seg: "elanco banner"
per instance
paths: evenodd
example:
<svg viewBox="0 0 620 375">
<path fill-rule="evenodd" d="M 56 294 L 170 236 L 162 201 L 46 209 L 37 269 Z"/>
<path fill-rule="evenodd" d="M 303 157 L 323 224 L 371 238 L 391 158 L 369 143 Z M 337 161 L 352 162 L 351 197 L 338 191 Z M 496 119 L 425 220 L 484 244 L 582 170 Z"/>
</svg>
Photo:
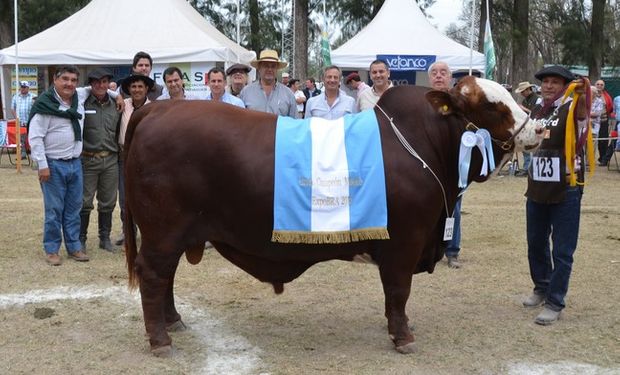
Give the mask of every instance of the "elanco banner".
<svg viewBox="0 0 620 375">
<path fill-rule="evenodd" d="M 389 67 L 390 71 L 427 71 L 431 64 L 433 64 L 436 60 L 436 55 L 377 55 L 377 59 L 386 61 Z"/>
</svg>

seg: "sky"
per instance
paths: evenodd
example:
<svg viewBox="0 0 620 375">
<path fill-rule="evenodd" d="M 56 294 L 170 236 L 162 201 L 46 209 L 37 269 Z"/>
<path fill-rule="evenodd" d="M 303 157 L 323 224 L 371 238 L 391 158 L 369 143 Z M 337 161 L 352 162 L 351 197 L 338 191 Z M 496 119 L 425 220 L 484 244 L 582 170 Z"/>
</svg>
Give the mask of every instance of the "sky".
<svg viewBox="0 0 620 375">
<path fill-rule="evenodd" d="M 457 22 L 458 18 L 461 13 L 462 6 L 463 0 L 436 0 L 435 4 L 427 10 L 427 13 L 435 17 L 429 21 L 436 26 L 439 31 L 443 33 L 450 23 Z"/>
</svg>

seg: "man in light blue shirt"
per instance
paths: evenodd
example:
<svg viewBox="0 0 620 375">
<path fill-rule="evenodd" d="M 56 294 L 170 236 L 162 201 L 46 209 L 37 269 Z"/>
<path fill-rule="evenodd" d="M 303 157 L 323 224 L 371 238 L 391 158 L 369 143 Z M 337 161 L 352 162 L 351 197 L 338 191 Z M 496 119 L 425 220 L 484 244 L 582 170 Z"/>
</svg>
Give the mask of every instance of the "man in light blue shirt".
<svg viewBox="0 0 620 375">
<path fill-rule="evenodd" d="M 311 98 L 306 102 L 305 118 L 314 117 L 318 117 L 330 120 L 336 119 L 342 117 L 347 114 L 356 113 L 357 111 L 355 100 L 340 89 L 341 70 L 336 66 L 332 65 L 324 69 L 323 77 L 324 89 L 320 95 Z"/>
<path fill-rule="evenodd" d="M 239 96 L 245 104 L 246 108 L 258 111 L 271 113 L 282 116 L 297 117 L 297 104 L 291 89 L 276 81 L 276 74 L 278 70 L 286 67 L 288 63 L 280 61 L 276 50 L 262 50 L 261 52 L 258 60 L 252 60 L 251 65 L 257 69 L 259 76 L 258 80 L 248 85 L 244 88 Z"/>
<path fill-rule="evenodd" d="M 229 93 L 225 91 L 226 85 L 226 77 L 225 72 L 222 68 L 214 67 L 207 74 L 208 85 L 210 89 L 210 93 L 208 93 L 206 99 L 208 100 L 219 101 L 237 106 L 245 109 L 245 104 L 240 98 L 236 97 Z"/>
</svg>

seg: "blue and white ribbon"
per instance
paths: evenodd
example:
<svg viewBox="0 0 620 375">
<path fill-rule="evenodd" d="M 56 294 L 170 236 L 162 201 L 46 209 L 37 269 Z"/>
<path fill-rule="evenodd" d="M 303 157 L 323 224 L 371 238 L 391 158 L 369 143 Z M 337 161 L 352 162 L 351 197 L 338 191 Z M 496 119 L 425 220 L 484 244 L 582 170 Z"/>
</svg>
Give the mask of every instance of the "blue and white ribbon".
<svg viewBox="0 0 620 375">
<path fill-rule="evenodd" d="M 472 148 L 478 147 L 483 160 L 480 175 L 485 176 L 491 171 L 495 170 L 495 164 L 490 134 L 486 129 L 478 129 L 475 133 L 471 131 L 466 131 L 462 134 L 459 155 L 459 162 L 458 166 L 459 174 L 459 180 L 458 184 L 459 188 L 466 188 L 468 185 L 468 178 L 471 161 Z"/>
</svg>

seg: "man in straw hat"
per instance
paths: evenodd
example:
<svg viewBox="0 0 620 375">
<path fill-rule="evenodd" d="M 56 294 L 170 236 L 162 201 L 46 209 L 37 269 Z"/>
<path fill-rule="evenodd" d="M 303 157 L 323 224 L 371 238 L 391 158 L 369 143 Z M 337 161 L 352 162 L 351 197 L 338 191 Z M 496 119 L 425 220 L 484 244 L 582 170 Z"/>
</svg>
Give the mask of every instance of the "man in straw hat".
<svg viewBox="0 0 620 375">
<path fill-rule="evenodd" d="M 523 110 L 529 114 L 534 107 L 542 102 L 542 98 L 540 98 L 534 90 L 535 85 L 526 81 L 519 83 L 515 92 L 520 95 L 524 98 L 521 103 L 520 106 Z M 530 152 L 523 152 L 523 169 L 515 172 L 515 176 L 523 176 L 527 175 L 527 171 L 529 167 L 531 160 Z"/>
<path fill-rule="evenodd" d="M 277 51 L 267 49 L 260 52 L 259 59 L 251 62 L 252 67 L 256 68 L 259 76 L 258 80 L 247 86 L 241 92 L 240 97 L 245 104 L 246 108 L 275 114 L 283 116 L 297 117 L 297 110 L 295 98 L 290 89 L 282 84 L 276 81 L 276 77 L 277 71 L 286 67 L 288 63 L 280 61 L 278 55 Z"/>
</svg>

